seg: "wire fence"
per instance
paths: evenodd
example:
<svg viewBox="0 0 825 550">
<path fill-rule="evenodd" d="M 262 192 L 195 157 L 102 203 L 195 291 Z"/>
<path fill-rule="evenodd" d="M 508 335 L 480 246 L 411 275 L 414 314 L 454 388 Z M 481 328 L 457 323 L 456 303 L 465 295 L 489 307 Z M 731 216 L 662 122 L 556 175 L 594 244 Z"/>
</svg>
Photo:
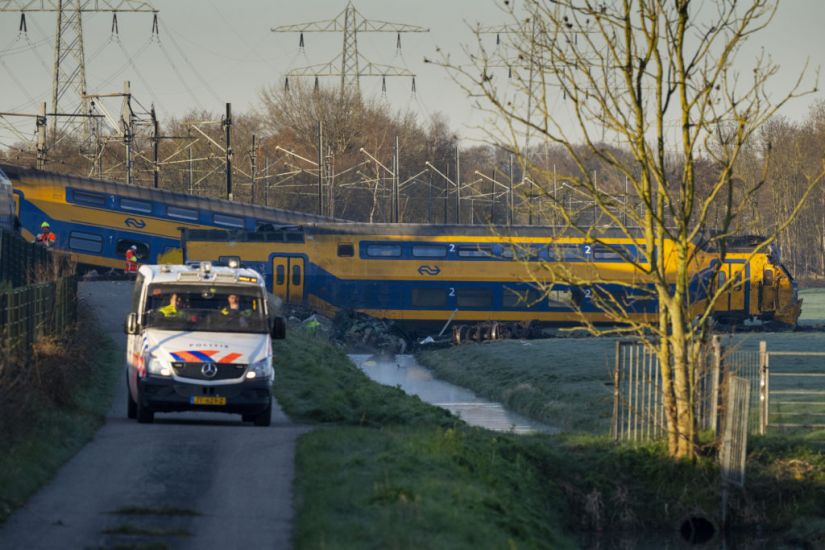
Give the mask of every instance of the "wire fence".
<svg viewBox="0 0 825 550">
<path fill-rule="evenodd" d="M 51 282 L 39 283 L 16 288 L 0 293 L 0 372 L 0 378 L 9 365 L 27 365 L 33 357 L 33 345 L 36 340 L 48 335 L 62 336 L 77 320 L 77 276 L 70 275 Z"/>
<path fill-rule="evenodd" d="M 66 256 L 53 253 L 44 247 L 27 242 L 16 234 L 3 230 L 0 234 L 0 378 L 13 366 L 24 366 L 30 364 L 34 353 L 33 343 L 45 336 L 63 336 L 77 320 L 77 278 Z"/>
<path fill-rule="evenodd" d="M 31 244 L 17 234 L 2 229 L 0 237 L 0 288 L 7 287 L 20 287 L 33 281 L 35 271 L 49 264 L 49 251 L 45 247 Z"/>
</svg>

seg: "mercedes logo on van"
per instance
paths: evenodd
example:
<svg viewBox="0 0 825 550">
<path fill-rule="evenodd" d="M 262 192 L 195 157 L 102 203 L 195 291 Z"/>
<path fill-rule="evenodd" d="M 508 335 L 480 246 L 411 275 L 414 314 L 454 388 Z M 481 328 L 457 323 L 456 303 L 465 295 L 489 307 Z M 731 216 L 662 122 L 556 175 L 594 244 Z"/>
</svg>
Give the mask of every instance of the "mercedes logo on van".
<svg viewBox="0 0 825 550">
<path fill-rule="evenodd" d="M 218 371 L 218 367 L 213 363 L 205 363 L 201 368 L 202 375 L 208 378 L 212 378 L 216 375 Z"/>
</svg>

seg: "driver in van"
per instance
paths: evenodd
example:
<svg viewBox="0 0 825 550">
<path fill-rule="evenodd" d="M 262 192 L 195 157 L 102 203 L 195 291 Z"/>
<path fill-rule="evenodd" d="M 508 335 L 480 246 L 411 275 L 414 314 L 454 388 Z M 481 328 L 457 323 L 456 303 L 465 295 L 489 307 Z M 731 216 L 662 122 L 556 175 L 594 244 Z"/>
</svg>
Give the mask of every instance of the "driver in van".
<svg viewBox="0 0 825 550">
<path fill-rule="evenodd" d="M 227 297 L 227 306 L 221 310 L 221 314 L 225 316 L 237 316 L 250 317 L 252 313 L 250 309 L 241 309 L 239 298 L 237 294 L 229 294 Z"/>
</svg>

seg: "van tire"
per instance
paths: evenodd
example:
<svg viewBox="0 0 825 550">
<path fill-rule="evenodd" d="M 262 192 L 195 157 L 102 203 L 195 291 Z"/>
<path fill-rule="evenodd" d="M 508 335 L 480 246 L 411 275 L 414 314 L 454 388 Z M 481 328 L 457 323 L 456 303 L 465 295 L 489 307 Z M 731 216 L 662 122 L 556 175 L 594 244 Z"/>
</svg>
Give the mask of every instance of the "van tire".
<svg viewBox="0 0 825 550">
<path fill-rule="evenodd" d="M 127 383 L 127 415 L 129 419 L 137 419 L 137 404 L 132 397 L 130 390 Z"/>
<path fill-rule="evenodd" d="M 271 425 L 271 419 L 272 407 L 271 402 L 264 411 L 258 414 L 253 416 L 251 420 L 255 426 L 266 427 Z"/>
<path fill-rule="evenodd" d="M 138 399 L 136 405 L 136 416 L 138 423 L 153 423 L 154 419 L 154 412 L 147 406 L 143 404 L 139 394 Z"/>
</svg>

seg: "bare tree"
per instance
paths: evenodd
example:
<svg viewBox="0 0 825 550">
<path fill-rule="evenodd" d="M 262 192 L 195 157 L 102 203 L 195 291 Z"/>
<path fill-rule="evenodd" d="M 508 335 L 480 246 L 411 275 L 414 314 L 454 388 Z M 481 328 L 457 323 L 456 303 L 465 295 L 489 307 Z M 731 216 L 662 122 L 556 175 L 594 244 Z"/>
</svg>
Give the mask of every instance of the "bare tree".
<svg viewBox="0 0 825 550">
<path fill-rule="evenodd" d="M 503 5 L 513 24 L 502 28 L 506 52 L 486 50 L 481 32 L 467 66 L 445 57 L 437 62 L 448 67 L 477 103 L 497 116 L 496 140 L 508 135 L 527 178 L 545 182 L 550 179 L 530 147 L 545 142 L 564 151 L 573 168 L 560 178 L 569 197 L 563 202 L 540 185 L 543 205 L 553 211 L 545 218 L 563 221 L 566 233 L 620 256 L 631 269 L 629 274 L 597 260 L 575 264 L 545 262 L 533 275 L 550 299 L 569 299 L 553 291 L 553 283 L 564 283 L 575 290 L 587 287 L 604 320 L 618 325 L 608 331 L 636 334 L 658 354 L 664 388 L 669 453 L 675 457 L 694 457 L 696 430 L 693 408 L 695 370 L 715 299 L 727 293 L 733 280 L 713 288 L 707 301 L 696 273 L 705 266 L 696 241 L 723 240 L 738 230 L 749 200 L 765 185 L 765 177 L 745 180 L 736 176 L 737 161 L 758 130 L 788 101 L 803 94 L 801 74 L 784 96 L 773 102 L 765 87 L 778 68 L 763 56 L 742 73 L 733 64 L 743 43 L 770 22 L 778 6 L 770 0 L 699 2 L 688 0 L 629 0 L 610 2 L 583 0 L 525 0 L 516 12 L 509 1 Z M 758 249 L 763 249 L 792 220 L 823 175 L 822 166 L 809 175 Z M 636 208 L 627 208 L 614 187 L 601 184 L 591 165 L 594 160 L 625 184 Z M 633 247 L 617 246 L 609 234 L 632 240 Z M 496 76 L 497 67 L 510 66 L 510 81 Z M 591 324 L 593 333 L 606 332 Z M 606 224 L 613 233 L 598 229 Z"/>
</svg>

